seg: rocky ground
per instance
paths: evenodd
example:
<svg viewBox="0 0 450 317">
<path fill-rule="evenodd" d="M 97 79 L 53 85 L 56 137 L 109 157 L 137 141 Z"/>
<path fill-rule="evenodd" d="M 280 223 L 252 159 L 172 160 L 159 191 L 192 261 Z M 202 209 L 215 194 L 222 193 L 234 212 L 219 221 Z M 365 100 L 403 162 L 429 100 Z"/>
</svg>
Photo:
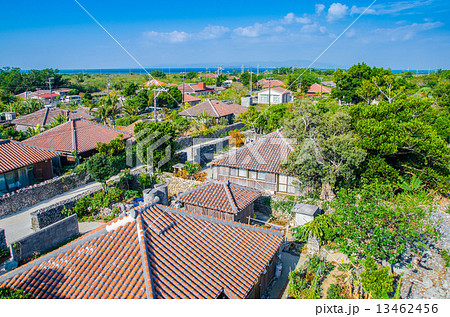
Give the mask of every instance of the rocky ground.
<svg viewBox="0 0 450 317">
<path fill-rule="evenodd" d="M 427 250 L 421 259 L 414 259 L 410 265 L 402 269 L 403 273 L 401 293 L 401 298 L 422 299 L 446 299 L 450 298 L 450 268 L 445 266 L 445 262 L 439 251 L 443 249 L 450 250 L 450 214 L 446 212 L 449 205 L 441 205 L 432 215 L 431 220 L 439 231 L 441 235 L 436 245 L 431 245 L 429 250 Z"/>
</svg>

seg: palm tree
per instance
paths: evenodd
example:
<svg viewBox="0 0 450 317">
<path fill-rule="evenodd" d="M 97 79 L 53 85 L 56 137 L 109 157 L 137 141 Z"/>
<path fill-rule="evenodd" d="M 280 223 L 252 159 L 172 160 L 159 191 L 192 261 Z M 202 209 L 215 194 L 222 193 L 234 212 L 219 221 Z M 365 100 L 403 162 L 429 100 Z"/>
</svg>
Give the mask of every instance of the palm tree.
<svg viewBox="0 0 450 317">
<path fill-rule="evenodd" d="M 68 118 L 67 117 L 60 114 L 58 114 L 54 119 L 48 126 L 50 128 L 52 128 L 62 124 L 66 122 Z"/>
<path fill-rule="evenodd" d="M 118 106 L 118 98 L 115 96 L 108 96 L 110 95 L 100 98 L 99 103 L 99 104 L 93 112 L 94 112 L 96 118 L 99 119 L 100 123 L 106 124 L 109 118 L 114 126 L 114 120 L 115 118 L 121 111 Z"/>
</svg>

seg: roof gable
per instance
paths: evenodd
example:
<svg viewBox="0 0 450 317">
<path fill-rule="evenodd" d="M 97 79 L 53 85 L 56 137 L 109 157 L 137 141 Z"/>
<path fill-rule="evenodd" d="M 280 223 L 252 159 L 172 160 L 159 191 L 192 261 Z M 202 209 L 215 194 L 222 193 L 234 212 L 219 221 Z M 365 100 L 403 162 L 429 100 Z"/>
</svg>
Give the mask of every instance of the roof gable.
<svg viewBox="0 0 450 317">
<path fill-rule="evenodd" d="M 247 108 L 237 104 L 232 103 L 228 104 L 218 100 L 212 99 L 208 99 L 192 107 L 184 110 L 179 113 L 179 115 L 184 116 L 196 117 L 202 113 L 205 112 L 210 116 L 217 118 L 223 117 L 232 114 L 236 116 L 246 111 Z"/>
</svg>

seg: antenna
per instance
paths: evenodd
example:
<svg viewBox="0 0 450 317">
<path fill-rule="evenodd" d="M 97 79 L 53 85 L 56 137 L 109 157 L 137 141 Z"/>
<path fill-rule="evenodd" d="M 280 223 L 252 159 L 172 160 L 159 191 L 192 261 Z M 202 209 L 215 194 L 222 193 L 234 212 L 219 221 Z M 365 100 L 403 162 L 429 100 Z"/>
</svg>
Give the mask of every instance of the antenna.
<svg viewBox="0 0 450 317">
<path fill-rule="evenodd" d="M 50 91 L 50 106 L 54 105 L 53 104 L 52 86 L 52 83 L 54 79 L 54 77 L 50 77 L 48 80 L 48 83 Z"/>
</svg>

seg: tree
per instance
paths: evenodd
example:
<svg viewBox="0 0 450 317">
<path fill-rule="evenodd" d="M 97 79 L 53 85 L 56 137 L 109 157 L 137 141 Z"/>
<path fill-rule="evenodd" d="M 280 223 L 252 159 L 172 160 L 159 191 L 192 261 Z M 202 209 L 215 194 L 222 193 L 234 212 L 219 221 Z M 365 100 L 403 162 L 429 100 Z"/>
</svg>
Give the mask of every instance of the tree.
<svg viewBox="0 0 450 317">
<path fill-rule="evenodd" d="M 0 288 L 0 299 L 34 299 L 35 297 L 34 295 L 30 293 L 26 293 L 26 292 L 22 290 L 18 290 L 5 287 L 1 287 L 3 288 Z"/>
<path fill-rule="evenodd" d="M 157 102 L 158 106 L 165 106 L 170 109 L 172 109 L 179 106 L 178 105 L 182 102 L 182 92 L 175 86 L 171 86 L 168 88 L 168 92 L 163 92 L 159 94 L 157 98 Z"/>
<path fill-rule="evenodd" d="M 436 99 L 437 104 L 442 107 L 450 107 L 450 83 L 441 83 L 434 89 L 433 94 L 433 95 Z"/>
<path fill-rule="evenodd" d="M 52 128 L 62 124 L 66 122 L 67 122 L 68 118 L 67 117 L 60 114 L 59 113 L 47 127 L 48 128 Z"/>
<path fill-rule="evenodd" d="M 132 82 L 129 82 L 126 87 L 122 90 L 122 94 L 127 97 L 130 96 L 134 96 L 136 94 L 136 90 L 140 89 L 138 88 L 140 87 L 136 84 Z"/>
<path fill-rule="evenodd" d="M 389 298 L 388 292 L 389 293 L 393 292 L 393 276 L 389 272 L 389 268 L 379 268 L 372 257 L 368 255 L 368 258 L 363 262 L 364 271 L 360 274 L 362 283 L 364 290 L 370 294 L 372 298 L 377 299 L 385 299 Z"/>
<path fill-rule="evenodd" d="M 154 77 L 161 78 L 166 76 L 166 75 L 163 71 L 159 70 L 154 70 L 150 72 L 151 76 Z"/>
<path fill-rule="evenodd" d="M 190 80 L 195 78 L 199 75 L 195 72 L 189 72 L 185 75 L 185 79 L 186 78 Z"/>
<path fill-rule="evenodd" d="M 432 106 L 432 100 L 423 98 L 396 99 L 391 103 L 382 100 L 378 105 L 356 105 L 349 108 L 349 112 L 352 117 L 355 131 L 359 136 L 358 144 L 374 157 L 380 157 L 389 165 L 399 172 L 401 176 L 415 174 L 427 187 L 437 189 L 444 192 L 450 189 L 449 179 L 450 175 L 450 149 L 446 140 L 450 126 L 448 120 L 441 120 L 442 114 Z"/>
<path fill-rule="evenodd" d="M 329 187 L 335 189 L 338 184 L 342 185 L 355 179 L 357 170 L 365 160 L 366 152 L 357 143 L 357 138 L 352 129 L 350 116 L 342 111 L 320 113 L 316 106 L 309 104 L 302 104 L 291 120 L 287 120 L 285 126 L 285 136 L 297 139 L 297 145 L 294 152 L 289 157 L 288 162 L 284 166 L 288 172 L 292 173 L 300 179 L 303 186 L 310 186 L 314 188 L 322 185 L 322 197 L 328 197 L 334 196 Z"/>
<path fill-rule="evenodd" d="M 331 233 L 332 225 L 332 221 L 330 217 L 326 215 L 320 215 L 313 220 L 301 226 L 292 229 L 293 235 L 295 238 L 301 241 L 307 241 L 310 236 L 317 238 L 321 244 L 334 238 Z"/>
<path fill-rule="evenodd" d="M 175 149 L 174 144 L 174 140 L 176 129 L 173 123 L 168 121 L 165 121 L 160 123 L 150 122 L 140 122 L 136 123 L 134 130 L 137 143 L 137 155 L 140 161 L 145 164 L 152 163 L 152 167 L 162 168 L 167 165 L 167 164 L 174 154 Z M 152 158 L 148 157 L 148 151 L 151 146 L 155 147 L 151 153 L 153 157 Z M 151 158 L 153 162 L 149 162 Z"/>
<path fill-rule="evenodd" d="M 121 154 L 126 150 L 126 143 L 124 139 L 122 133 L 108 143 L 100 143 L 102 142 L 97 143 L 97 147 L 96 149 L 99 154 L 109 156 L 111 157 L 120 155 Z"/>
<path fill-rule="evenodd" d="M 356 89 L 356 94 L 359 96 L 369 105 L 373 100 L 379 93 L 378 89 L 374 83 L 368 80 L 364 79 L 365 80 L 362 80 L 361 86 Z"/>
<path fill-rule="evenodd" d="M 93 111 L 95 115 L 96 118 L 99 119 L 100 123 L 106 124 L 109 118 L 114 125 L 114 120 L 115 118 L 121 111 L 118 106 L 118 97 L 109 95 L 104 97 L 100 98 L 99 103 L 101 103 L 97 106 L 97 110 Z"/>
<path fill-rule="evenodd" d="M 96 181 L 101 183 L 104 191 L 108 190 L 106 186 L 106 181 L 111 177 L 118 173 L 116 166 L 114 166 L 113 162 L 110 157 L 104 154 L 97 154 L 90 157 L 86 162 L 86 169 L 89 175 Z"/>
<path fill-rule="evenodd" d="M 215 84 L 217 88 L 218 87 L 222 86 L 223 83 L 226 79 L 227 81 L 227 76 L 224 74 L 220 74 L 216 79 L 216 80 Z"/>
<path fill-rule="evenodd" d="M 250 81 L 250 77 L 252 77 L 252 83 L 256 83 L 257 82 L 257 78 L 256 74 L 252 74 L 252 76 L 249 75 L 251 74 L 247 71 L 245 71 L 242 75 L 241 73 L 240 79 L 241 83 L 246 86 L 249 86 Z"/>
<path fill-rule="evenodd" d="M 229 134 L 231 138 L 230 139 L 230 144 L 231 146 L 240 147 L 244 144 L 245 140 L 245 137 L 243 133 L 239 131 L 230 131 Z"/>
</svg>

